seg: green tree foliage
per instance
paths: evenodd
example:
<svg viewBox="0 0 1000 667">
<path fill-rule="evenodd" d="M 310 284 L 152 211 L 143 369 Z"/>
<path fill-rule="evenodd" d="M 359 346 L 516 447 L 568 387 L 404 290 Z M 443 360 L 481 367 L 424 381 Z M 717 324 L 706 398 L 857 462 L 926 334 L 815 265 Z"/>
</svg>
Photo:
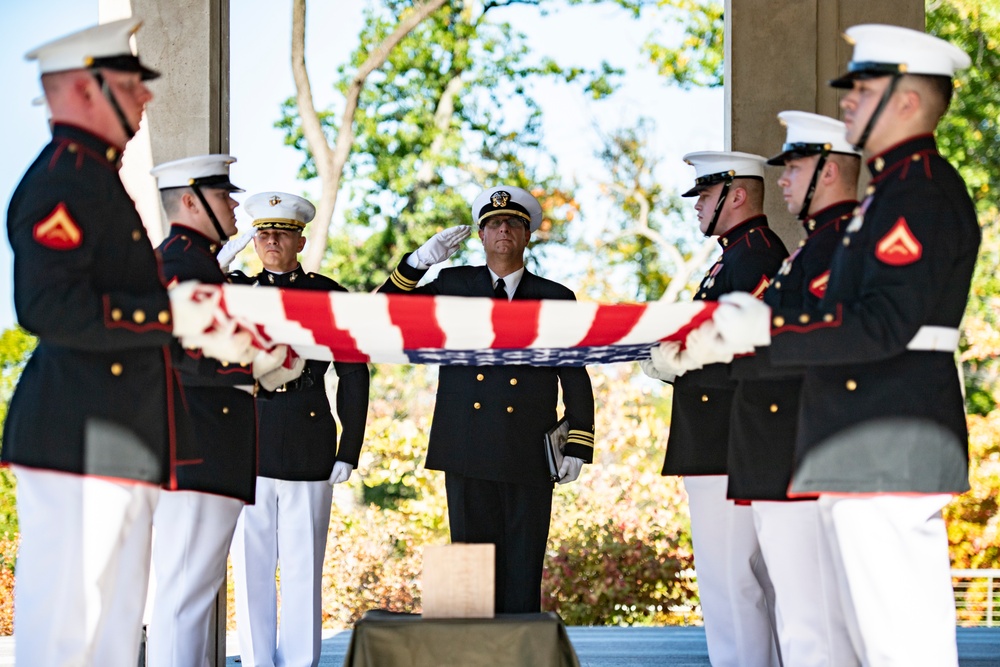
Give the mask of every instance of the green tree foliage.
<svg viewBox="0 0 1000 667">
<path fill-rule="evenodd" d="M 491 2 L 478 9 L 461 3 L 445 6 L 415 28 L 390 54 L 384 66 L 368 77 L 355 118 L 355 143 L 345 171 L 346 194 L 351 206 L 345 215 L 346 229 L 331 240 L 325 267 L 349 287 L 367 290 L 379 285 L 402 255 L 445 227 L 472 223 L 468 200 L 487 183 L 502 182 L 532 190 L 544 204 L 545 223 L 533 237 L 534 256 L 542 255 L 545 242 L 566 240 L 562 222 L 575 211 L 571 185 L 563 184 L 553 161 L 545 152 L 540 131 L 541 109 L 530 93 L 533 82 L 546 78 L 579 85 L 597 99 L 611 93 L 617 71 L 605 64 L 595 71 L 563 66 L 551 59 L 534 57 L 526 45 L 524 36 L 501 17 L 508 2 Z M 406 3 L 385 0 L 366 9 L 366 24 L 350 63 L 341 66 L 335 88 L 344 93 L 357 66 L 395 25 L 395 18 Z M 306 153 L 300 177 L 312 178 L 316 168 L 306 149 L 293 98 L 288 100 L 278 126 L 286 131 L 286 142 Z M 336 135 L 338 114 L 328 110 L 320 115 L 329 137 Z"/>
<path fill-rule="evenodd" d="M 0 430 L 6 418 L 9 402 L 26 361 L 37 342 L 36 338 L 19 327 L 0 331 Z M 13 476 L 7 468 L 0 468 L 0 541 L 13 539 L 18 529 L 15 498 L 16 485 Z M 13 567 L 13 562 L 7 562 L 0 557 L 0 567 Z"/>
<path fill-rule="evenodd" d="M 704 244 L 699 248 L 697 227 L 685 218 L 686 207 L 677 193 L 664 189 L 655 173 L 659 160 L 649 149 L 656 125 L 650 118 L 640 118 L 634 127 L 619 128 L 603 137 L 603 146 L 597 154 L 607 178 L 601 185 L 602 195 L 614 206 L 605 227 L 593 250 L 580 245 L 579 250 L 593 255 L 585 281 L 585 289 L 594 293 L 595 298 L 607 300 L 610 294 L 622 299 L 641 301 L 677 298 L 688 277 L 705 259 Z"/>
</svg>

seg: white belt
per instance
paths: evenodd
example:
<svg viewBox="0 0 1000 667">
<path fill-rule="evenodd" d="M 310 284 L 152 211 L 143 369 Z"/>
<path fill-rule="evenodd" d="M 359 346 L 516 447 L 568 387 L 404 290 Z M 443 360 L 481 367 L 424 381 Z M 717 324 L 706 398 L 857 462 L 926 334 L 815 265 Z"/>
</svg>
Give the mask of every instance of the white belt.
<svg viewBox="0 0 1000 667">
<path fill-rule="evenodd" d="M 960 334 L 958 328 L 925 325 L 921 327 L 913 338 L 907 345 L 907 350 L 954 352 L 958 346 Z"/>
</svg>

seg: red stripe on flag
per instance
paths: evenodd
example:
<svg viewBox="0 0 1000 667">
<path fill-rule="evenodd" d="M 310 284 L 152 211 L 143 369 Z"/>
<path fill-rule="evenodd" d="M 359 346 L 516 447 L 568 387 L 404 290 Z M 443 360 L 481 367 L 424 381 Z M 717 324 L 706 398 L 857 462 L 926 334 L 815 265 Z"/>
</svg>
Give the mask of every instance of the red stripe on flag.
<svg viewBox="0 0 1000 667">
<path fill-rule="evenodd" d="M 388 295 L 388 313 L 393 324 L 399 328 L 403 339 L 403 349 L 408 350 L 445 347 L 445 335 L 436 318 L 436 305 L 434 297 L 418 295 Z"/>
<path fill-rule="evenodd" d="M 619 304 L 615 305 L 599 305 L 587 334 L 581 342 L 576 345 L 580 347 L 603 346 L 615 344 L 630 332 L 645 311 L 645 305 L 637 304 Z"/>
<path fill-rule="evenodd" d="M 719 304 L 714 301 L 705 301 L 703 309 L 696 314 L 687 324 L 683 326 L 674 334 L 667 337 L 661 340 L 680 341 L 684 342 L 689 332 L 700 327 L 705 322 L 711 318 L 712 314 Z"/>
<path fill-rule="evenodd" d="M 491 319 L 495 336 L 491 348 L 498 349 L 513 349 L 524 348 L 531 344 L 537 337 L 540 310 L 541 306 L 541 301 L 507 301 L 500 299 L 493 304 Z"/>
<path fill-rule="evenodd" d="M 288 320 L 297 322 L 312 332 L 316 344 L 330 348 L 336 361 L 351 362 L 367 362 L 369 357 L 359 351 L 355 339 L 345 330 L 338 328 L 332 309 L 329 292 L 292 289 L 280 289 L 284 311 Z"/>
</svg>

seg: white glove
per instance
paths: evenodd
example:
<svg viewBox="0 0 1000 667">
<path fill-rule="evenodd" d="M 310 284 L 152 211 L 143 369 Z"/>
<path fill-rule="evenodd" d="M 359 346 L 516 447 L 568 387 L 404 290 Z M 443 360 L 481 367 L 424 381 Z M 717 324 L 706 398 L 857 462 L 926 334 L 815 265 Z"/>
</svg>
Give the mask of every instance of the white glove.
<svg viewBox="0 0 1000 667">
<path fill-rule="evenodd" d="M 728 363 L 732 361 L 734 354 L 719 334 L 714 321 L 708 320 L 698 328 L 690 332 L 686 339 L 684 352 L 692 364 L 697 364 L 699 368 L 714 363 Z"/>
<path fill-rule="evenodd" d="M 639 361 L 640 369 L 649 377 L 666 382 L 673 382 L 676 378 L 675 374 L 659 370 L 651 359 L 644 359 Z"/>
<path fill-rule="evenodd" d="M 347 481 L 351 475 L 354 468 L 351 464 L 340 461 L 337 461 L 334 466 L 329 481 L 331 486 Z"/>
<path fill-rule="evenodd" d="M 205 333 L 182 337 L 180 341 L 183 347 L 190 349 L 201 349 L 204 356 L 232 363 L 251 363 L 255 357 L 257 350 L 253 345 L 253 338 L 249 332 L 242 330 L 236 330 L 235 325 L 230 328 L 224 328 Z"/>
<path fill-rule="evenodd" d="M 215 321 L 218 308 L 222 294 L 220 285 L 205 284 L 192 280 L 179 283 L 168 290 L 168 296 L 170 300 L 173 325 L 172 333 L 175 337 L 180 338 L 192 335 L 201 334 L 210 328 Z"/>
<path fill-rule="evenodd" d="M 261 349 L 256 351 L 252 364 L 254 378 L 258 379 L 283 365 L 289 353 L 289 349 L 287 345 L 281 344 L 269 351 Z"/>
<path fill-rule="evenodd" d="M 237 236 L 229 240 L 220 251 L 217 257 L 218 264 L 225 273 L 228 269 L 229 265 L 235 258 L 252 239 L 257 232 L 257 228 L 252 227 Z"/>
<path fill-rule="evenodd" d="M 574 481 L 578 478 L 584 464 L 583 460 L 579 458 L 570 456 L 564 457 L 558 473 L 559 477 L 558 484 L 564 484 Z"/>
<path fill-rule="evenodd" d="M 289 362 L 286 358 L 285 364 L 257 378 L 260 385 L 265 389 L 269 391 L 273 391 L 277 388 L 300 377 L 305 366 L 305 360 L 295 355 L 288 366 Z"/>
<path fill-rule="evenodd" d="M 443 230 L 434 235 L 407 258 L 407 263 L 414 268 L 425 269 L 452 256 L 460 246 L 471 234 L 471 226 L 462 225 Z"/>
<path fill-rule="evenodd" d="M 675 378 L 689 371 L 701 368 L 702 364 L 693 360 L 686 349 L 682 350 L 679 342 L 673 341 L 667 341 L 650 350 L 651 360 L 658 372 L 664 375 L 671 375 Z"/>
<path fill-rule="evenodd" d="M 771 311 L 768 306 L 748 293 L 742 292 L 734 292 L 720 296 L 718 306 L 712 316 L 720 336 L 727 348 L 735 354 L 751 353 L 754 348 L 771 345 L 770 328 Z"/>
</svg>

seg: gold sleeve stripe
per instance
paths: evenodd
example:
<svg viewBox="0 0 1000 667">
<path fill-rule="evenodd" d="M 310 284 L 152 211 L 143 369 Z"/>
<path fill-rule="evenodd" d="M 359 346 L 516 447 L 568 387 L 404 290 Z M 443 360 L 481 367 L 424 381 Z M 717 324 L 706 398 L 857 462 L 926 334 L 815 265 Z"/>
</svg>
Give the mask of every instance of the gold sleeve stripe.
<svg viewBox="0 0 1000 667">
<path fill-rule="evenodd" d="M 412 291 L 416 286 L 418 281 L 408 279 L 401 274 L 397 268 L 390 276 L 390 279 L 393 284 L 400 289 L 406 291 Z"/>
<path fill-rule="evenodd" d="M 594 434 L 588 431 L 576 430 L 570 430 L 568 434 L 567 441 L 569 443 L 574 443 L 589 446 L 593 446 L 594 440 Z"/>
</svg>

